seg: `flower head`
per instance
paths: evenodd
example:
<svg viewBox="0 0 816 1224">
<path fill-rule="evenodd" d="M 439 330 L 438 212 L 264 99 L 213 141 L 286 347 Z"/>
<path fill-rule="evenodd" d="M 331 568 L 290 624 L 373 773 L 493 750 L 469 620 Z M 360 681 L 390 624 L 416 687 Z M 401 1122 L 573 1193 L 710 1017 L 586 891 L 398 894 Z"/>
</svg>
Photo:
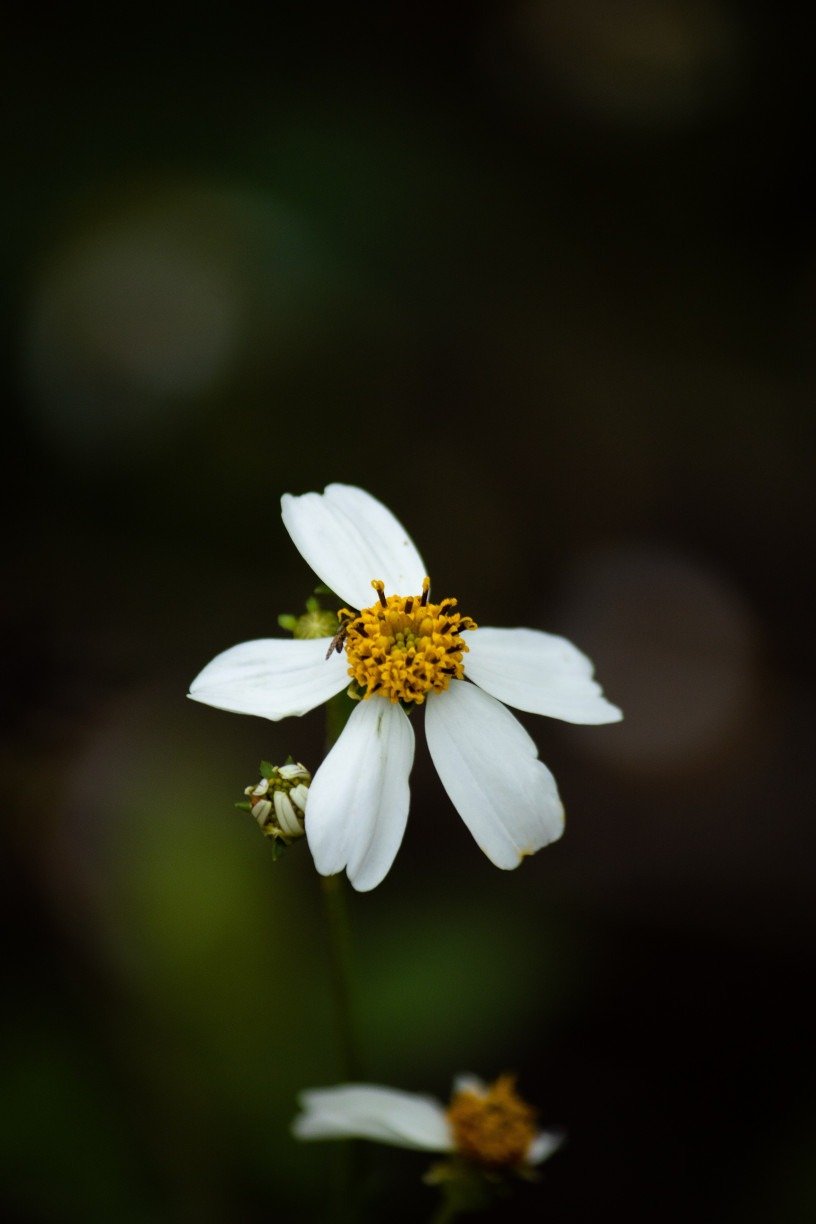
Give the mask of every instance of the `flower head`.
<svg viewBox="0 0 816 1224">
<path fill-rule="evenodd" d="M 488 1086 L 474 1076 L 459 1076 L 455 1082 L 453 1096 L 447 1108 L 433 1098 L 374 1085 L 350 1084 L 306 1091 L 300 1095 L 301 1113 L 295 1118 L 292 1129 L 296 1137 L 308 1140 L 322 1139 L 365 1138 L 393 1145 L 454 1155 L 466 1163 L 488 1171 L 523 1171 L 542 1162 L 558 1148 L 563 1139 L 559 1132 L 538 1130 L 535 1123 L 536 1113 L 516 1092 L 514 1078 L 505 1074 Z"/>
<path fill-rule="evenodd" d="M 261 781 L 244 789 L 247 799 L 238 806 L 250 812 L 266 836 L 287 844 L 303 835 L 305 831 L 304 820 L 311 775 L 303 765 L 290 760 L 281 766 L 274 766 L 267 762 L 261 764 Z"/>
<path fill-rule="evenodd" d="M 590 661 L 565 639 L 528 628 L 479 628 L 451 596 L 432 602 L 426 569 L 413 542 L 391 512 L 363 489 L 333 483 L 324 492 L 282 496 L 282 520 L 299 551 L 320 579 L 349 605 L 339 610 L 337 634 L 309 639 L 266 639 L 237 645 L 216 657 L 191 684 L 190 697 L 218 708 L 276 719 L 306 713 L 346 688 L 359 700 L 344 730 L 315 775 L 310 789 L 306 833 L 318 871 L 327 876 L 345 870 L 355 888 L 362 891 L 375 887 L 389 871 L 402 839 L 409 807 L 408 780 L 413 761 L 415 736 L 406 713 L 424 705 L 429 752 L 449 797 L 482 850 L 495 865 L 508 870 L 562 834 L 564 817 L 554 777 L 539 759 L 535 743 L 505 705 L 575 723 L 596 724 L 618 721 L 623 715 L 601 695 Z"/>
</svg>

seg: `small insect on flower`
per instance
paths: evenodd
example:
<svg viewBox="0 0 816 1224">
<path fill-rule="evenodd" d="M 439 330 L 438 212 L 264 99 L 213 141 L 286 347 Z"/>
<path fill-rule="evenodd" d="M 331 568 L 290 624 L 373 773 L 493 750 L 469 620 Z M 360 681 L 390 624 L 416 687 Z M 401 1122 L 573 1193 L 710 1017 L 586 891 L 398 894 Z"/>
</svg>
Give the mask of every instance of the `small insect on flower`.
<svg viewBox="0 0 816 1224">
<path fill-rule="evenodd" d="M 369 1084 L 348 1084 L 304 1091 L 299 1098 L 301 1111 L 291 1126 L 295 1137 L 305 1140 L 363 1138 L 392 1145 L 449 1154 L 463 1162 L 489 1172 L 526 1173 L 554 1153 L 564 1140 L 561 1132 L 538 1130 L 535 1110 L 517 1094 L 514 1077 L 504 1074 L 489 1086 L 470 1074 L 457 1077 L 449 1106 L 429 1097 Z"/>
<path fill-rule="evenodd" d="M 310 629 L 294 638 L 245 642 L 218 655 L 192 683 L 189 697 L 221 709 L 276 719 L 307 713 L 346 688 L 359 704 L 313 779 L 305 831 L 318 872 L 329 876 L 345 869 L 354 888 L 363 891 L 377 886 L 389 871 L 403 838 L 409 807 L 409 785 L 415 740 L 408 713 L 424 707 L 428 749 L 446 792 L 479 846 L 496 866 L 508 870 L 562 835 L 564 815 L 555 780 L 539 757 L 534 741 L 506 706 L 585 725 L 618 722 L 622 712 L 604 698 L 589 659 L 564 638 L 527 628 L 479 628 L 451 596 L 434 601 L 426 568 L 408 533 L 386 507 L 361 488 L 332 483 L 324 492 L 282 496 L 282 520 L 301 554 L 325 585 L 347 603 L 324 633 Z"/>
<path fill-rule="evenodd" d="M 329 660 L 333 651 L 340 655 L 343 649 L 350 625 L 354 619 L 352 615 L 343 610 L 339 616 L 340 626 L 337 632 L 332 639 L 327 650 L 325 658 Z"/>
</svg>

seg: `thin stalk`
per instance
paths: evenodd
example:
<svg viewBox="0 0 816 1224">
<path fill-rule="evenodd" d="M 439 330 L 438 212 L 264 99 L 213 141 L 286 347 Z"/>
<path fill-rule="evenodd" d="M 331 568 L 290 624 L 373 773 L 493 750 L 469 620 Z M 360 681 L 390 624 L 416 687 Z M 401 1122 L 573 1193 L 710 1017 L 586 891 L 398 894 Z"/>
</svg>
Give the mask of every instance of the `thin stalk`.
<svg viewBox="0 0 816 1224">
<path fill-rule="evenodd" d="M 332 995 L 339 1068 L 342 1080 L 352 1082 L 361 1078 L 359 1050 L 355 1033 L 355 1020 L 350 923 L 348 910 L 346 882 L 341 873 L 320 878 L 327 932 L 331 991 Z M 337 1144 L 333 1169 L 334 1193 L 333 1197 L 334 1217 L 339 1224 L 356 1219 L 354 1205 L 359 1196 L 360 1183 L 359 1156 L 356 1144 L 347 1140 Z M 339 737 L 355 705 L 343 692 L 330 700 L 326 712 L 326 739 L 328 752 Z"/>
<path fill-rule="evenodd" d="M 450 1224 L 460 1213 L 456 1206 L 449 1198 L 445 1198 L 437 1207 L 430 1219 L 430 1224 Z"/>
<path fill-rule="evenodd" d="M 355 1032 L 351 964 L 351 939 L 345 883 L 342 875 L 320 877 L 327 925 L 331 986 L 334 1008 L 339 1063 L 343 1079 L 350 1082 L 360 1078 L 360 1061 Z"/>
</svg>

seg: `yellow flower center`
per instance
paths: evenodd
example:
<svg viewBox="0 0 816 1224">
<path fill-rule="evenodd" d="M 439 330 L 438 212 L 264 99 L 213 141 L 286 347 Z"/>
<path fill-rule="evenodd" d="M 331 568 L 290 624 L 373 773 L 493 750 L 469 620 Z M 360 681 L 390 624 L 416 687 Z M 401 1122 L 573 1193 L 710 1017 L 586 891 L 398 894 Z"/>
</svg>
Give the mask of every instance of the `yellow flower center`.
<svg viewBox="0 0 816 1224">
<path fill-rule="evenodd" d="M 514 1076 L 505 1075 L 500 1077 L 484 1091 L 468 1089 L 455 1093 L 447 1112 L 456 1150 L 464 1157 L 480 1164 L 494 1167 L 519 1165 L 524 1162 L 535 1135 L 535 1111 L 516 1094 Z"/>
<path fill-rule="evenodd" d="M 463 631 L 477 628 L 475 622 L 456 611 L 457 601 L 449 597 L 438 604 L 429 602 L 430 579 L 423 579 L 422 594 L 413 596 L 385 595 L 383 581 L 374 579 L 371 584 L 378 594 L 378 602 L 358 614 L 342 608 L 338 614 L 341 625 L 340 640 L 344 642 L 349 664 L 348 671 L 364 699 L 379 694 L 392 702 L 423 703 L 428 693 L 445 691 L 453 678 L 461 679 L 463 675 L 462 655 L 469 649 L 459 634 Z"/>
</svg>

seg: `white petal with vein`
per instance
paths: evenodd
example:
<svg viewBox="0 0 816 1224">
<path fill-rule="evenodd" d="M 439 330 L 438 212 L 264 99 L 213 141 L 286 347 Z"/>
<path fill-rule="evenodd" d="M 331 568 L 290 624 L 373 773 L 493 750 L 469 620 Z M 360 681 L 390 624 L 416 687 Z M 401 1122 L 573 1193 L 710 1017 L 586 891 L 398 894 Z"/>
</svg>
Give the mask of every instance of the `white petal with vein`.
<svg viewBox="0 0 816 1224">
<path fill-rule="evenodd" d="M 453 1144 L 442 1104 L 432 1098 L 378 1086 L 363 1084 L 349 1084 L 304 1091 L 299 1098 L 302 1112 L 294 1121 L 292 1131 L 300 1139 L 364 1138 L 404 1147 L 441 1152 L 452 1150 Z"/>
<path fill-rule="evenodd" d="M 189 694 L 192 699 L 228 711 L 256 715 L 275 720 L 304 713 L 322 704 L 348 685 L 347 660 L 333 652 L 327 661 L 326 654 L 331 638 L 305 640 L 285 639 L 262 639 L 239 644 L 216 656 L 193 681 Z"/>
<path fill-rule="evenodd" d="M 620 721 L 622 712 L 604 698 L 600 687 L 594 679 L 592 662 L 565 638 L 531 629 L 521 628 L 504 629 L 487 627 L 465 632 L 463 636 L 470 650 L 464 657 L 466 676 L 494 697 L 520 710 L 553 717 L 577 724 L 602 724 Z"/>
<path fill-rule="evenodd" d="M 284 494 L 281 500 L 283 522 L 297 548 L 314 572 L 345 602 L 357 609 L 369 606 L 377 600 L 370 583 L 374 579 L 383 579 L 386 594 L 419 594 L 426 571 L 422 559 L 405 529 L 385 506 L 362 489 L 344 484 L 331 484 L 320 494 L 313 492 L 298 496 Z"/>
<path fill-rule="evenodd" d="M 432 695 L 427 701 L 426 732 L 431 757 L 450 799 L 482 850 L 495 865 L 508 870 L 517 866 L 522 859 L 561 836 L 564 823 L 563 810 L 552 773 L 537 758 L 537 748 L 527 732 L 505 706 L 474 685 L 454 680 L 446 692 Z"/>
<path fill-rule="evenodd" d="M 351 884 L 360 892 L 376 887 L 389 871 L 403 838 L 409 807 L 409 777 L 414 755 L 414 732 L 402 708 L 380 697 L 360 701 L 334 746 L 317 771 L 309 791 L 306 820 L 307 839 L 318 871 L 327 876 L 346 869 Z"/>
</svg>

